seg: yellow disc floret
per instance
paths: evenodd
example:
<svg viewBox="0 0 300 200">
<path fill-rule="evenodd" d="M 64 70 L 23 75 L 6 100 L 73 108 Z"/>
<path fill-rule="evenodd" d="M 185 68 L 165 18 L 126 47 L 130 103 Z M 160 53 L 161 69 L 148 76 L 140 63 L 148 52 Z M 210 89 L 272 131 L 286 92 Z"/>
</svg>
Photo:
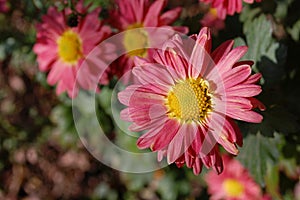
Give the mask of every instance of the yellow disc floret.
<svg viewBox="0 0 300 200">
<path fill-rule="evenodd" d="M 214 17 L 218 17 L 217 9 L 215 8 L 210 8 L 209 10 L 209 14 L 210 12 Z"/>
<path fill-rule="evenodd" d="M 137 23 L 128 26 L 124 35 L 124 38 L 123 43 L 125 48 L 128 55 L 132 57 L 133 56 L 147 57 L 147 51 L 146 47 L 150 46 L 149 45 L 148 38 L 148 34 L 143 28 L 142 29 L 143 25 L 139 23 Z"/>
<path fill-rule="evenodd" d="M 234 179 L 226 179 L 223 183 L 223 188 L 227 196 L 230 197 L 234 198 L 235 197 L 240 197 L 244 192 L 244 186 L 238 181 Z"/>
<path fill-rule="evenodd" d="M 166 98 L 166 105 L 168 109 L 168 116 L 171 118 L 176 118 L 183 122 L 192 122 L 201 123 L 207 116 L 212 109 L 211 94 L 209 93 L 207 81 L 200 78 L 195 79 L 189 78 L 182 81 L 177 82 L 172 88 L 169 92 Z"/>
<path fill-rule="evenodd" d="M 82 48 L 82 43 L 78 34 L 71 30 L 67 30 L 59 37 L 57 41 L 58 49 L 58 54 L 61 60 L 66 63 L 69 64 L 75 64 L 77 63 L 79 59 L 83 57 Z"/>
</svg>

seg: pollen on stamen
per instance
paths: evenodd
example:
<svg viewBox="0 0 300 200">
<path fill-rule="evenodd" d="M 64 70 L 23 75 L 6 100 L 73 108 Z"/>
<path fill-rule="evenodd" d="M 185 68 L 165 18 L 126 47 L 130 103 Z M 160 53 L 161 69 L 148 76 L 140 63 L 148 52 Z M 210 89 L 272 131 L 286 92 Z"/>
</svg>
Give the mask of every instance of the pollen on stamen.
<svg viewBox="0 0 300 200">
<path fill-rule="evenodd" d="M 126 50 L 128 56 L 132 57 L 136 56 L 145 57 L 147 56 L 147 48 L 145 48 L 149 46 L 149 41 L 148 34 L 143 28 L 143 24 L 137 23 L 130 25 L 127 28 L 127 30 L 124 35 L 124 39 L 123 44 Z"/>
<path fill-rule="evenodd" d="M 66 63 L 69 64 L 75 64 L 77 63 L 79 59 L 83 57 L 82 48 L 82 43 L 80 39 L 79 35 L 71 30 L 67 30 L 59 37 L 57 41 L 58 49 L 58 54 L 61 60 Z"/>
<path fill-rule="evenodd" d="M 208 83 L 204 79 L 200 78 L 196 79 L 189 78 L 182 81 L 177 82 L 171 89 L 166 97 L 166 102 L 165 104 L 168 109 L 168 116 L 171 118 L 175 118 L 183 122 L 194 122 L 199 123 L 203 122 L 208 115 L 212 110 L 212 106 L 211 95 L 208 89 Z"/>
</svg>

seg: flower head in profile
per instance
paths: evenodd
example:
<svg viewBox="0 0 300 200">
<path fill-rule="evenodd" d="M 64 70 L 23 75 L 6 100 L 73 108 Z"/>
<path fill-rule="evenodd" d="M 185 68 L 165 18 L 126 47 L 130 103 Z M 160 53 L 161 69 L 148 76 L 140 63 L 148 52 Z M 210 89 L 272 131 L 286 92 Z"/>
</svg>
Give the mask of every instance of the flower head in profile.
<svg viewBox="0 0 300 200">
<path fill-rule="evenodd" d="M 195 174 L 200 174 L 203 164 L 207 167 L 213 167 L 219 174 L 222 170 L 222 162 L 218 148 L 218 144 L 223 146 L 229 152 L 235 155 L 239 153 L 236 145 L 242 146 L 242 136 L 233 119 L 249 122 L 258 123 L 262 121 L 262 116 L 252 110 L 256 107 L 264 109 L 263 105 L 253 97 L 261 92 L 261 87 L 255 83 L 261 78 L 260 74 L 251 75 L 251 61 L 238 61 L 246 53 L 247 47 L 243 46 L 232 49 L 234 41 L 228 41 L 224 43 L 211 53 L 211 36 L 208 28 L 203 28 L 198 35 L 194 35 L 189 38 L 176 35 L 164 44 L 163 50 L 156 50 L 151 60 L 136 58 L 133 73 L 138 79 L 140 83 L 128 86 L 124 91 L 120 92 L 118 96 L 121 103 L 127 106 L 121 113 L 121 119 L 133 122 L 129 129 L 136 132 L 148 130 L 138 139 L 137 144 L 139 148 L 150 148 L 158 153 L 159 161 L 166 155 L 168 163 L 175 163 L 179 168 L 185 164 L 193 170 Z"/>
<path fill-rule="evenodd" d="M 117 28 L 120 32 L 126 31 L 123 38 L 122 36 L 122 41 L 118 41 L 123 47 L 127 53 L 127 54 L 121 57 L 114 66 L 111 73 L 120 77 L 126 72 L 134 66 L 133 59 L 136 56 L 147 58 L 149 55 L 148 47 L 151 46 L 153 47 L 153 43 L 159 43 L 168 39 L 170 37 L 166 34 L 167 35 L 160 34 L 160 38 L 155 38 L 155 33 L 149 32 L 149 29 L 143 29 L 146 27 L 163 27 L 174 31 L 178 31 L 184 33 L 188 33 L 188 28 L 180 26 L 169 26 L 177 20 L 180 15 L 182 9 L 178 7 L 163 13 L 164 8 L 165 9 L 167 0 L 157 0 L 153 1 L 145 0 L 115 0 L 116 8 L 110 12 L 110 23 L 113 27 Z"/>
<path fill-rule="evenodd" d="M 101 9 L 99 8 L 87 14 L 88 7 L 84 7 L 83 2 L 79 1 L 74 8 L 80 13 L 77 17 L 73 17 L 72 25 L 69 19 L 73 12 L 69 9 L 64 9 L 63 11 L 59 11 L 54 7 L 50 7 L 47 14 L 42 17 L 42 22 L 37 25 L 37 38 L 36 43 L 34 46 L 34 51 L 37 55 L 37 60 L 41 71 L 45 72 L 49 71 L 47 82 L 51 85 L 57 85 L 56 92 L 58 95 L 66 91 L 70 97 L 75 97 L 78 89 L 73 87 L 75 86 L 77 73 L 83 61 L 93 48 L 110 35 L 111 31 L 109 27 L 104 25 L 98 18 Z M 90 89 L 89 79 L 93 69 L 89 70 L 85 70 L 85 74 L 81 77 L 82 79 L 79 85 L 85 89 Z"/>
<path fill-rule="evenodd" d="M 212 8 L 213 8 L 217 9 L 218 17 L 221 19 L 225 19 L 226 17 L 226 15 L 233 15 L 236 13 L 240 13 L 242 10 L 243 5 L 243 1 L 246 3 L 250 4 L 254 3 L 254 0 L 204 0 L 200 0 L 201 2 L 210 3 Z M 257 2 L 261 2 L 261 0 L 255 0 Z"/>
<path fill-rule="evenodd" d="M 262 196 L 261 190 L 259 186 L 253 179 L 249 173 L 248 170 L 243 167 L 240 162 L 228 156 L 223 156 L 224 170 L 222 174 L 218 174 L 213 171 L 211 171 L 206 175 L 205 179 L 207 183 L 208 187 L 208 191 L 211 195 L 211 200 L 245 200 L 243 199 L 252 200 L 262 200 L 267 198 Z"/>
</svg>

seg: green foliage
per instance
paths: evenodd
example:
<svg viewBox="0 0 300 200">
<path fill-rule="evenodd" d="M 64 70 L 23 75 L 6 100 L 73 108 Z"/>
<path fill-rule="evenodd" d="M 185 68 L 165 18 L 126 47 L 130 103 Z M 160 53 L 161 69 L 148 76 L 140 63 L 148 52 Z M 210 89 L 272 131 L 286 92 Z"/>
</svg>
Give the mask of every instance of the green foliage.
<svg viewBox="0 0 300 200">
<path fill-rule="evenodd" d="M 280 44 L 273 38 L 272 33 L 273 28 L 271 22 L 267 20 L 266 16 L 262 14 L 259 17 L 252 19 L 251 16 L 246 20 L 244 25 L 243 31 L 246 37 L 246 42 L 245 42 L 240 38 L 236 39 L 236 46 L 244 45 L 247 44 L 248 48 L 249 48 L 247 54 L 242 59 L 254 60 L 256 64 L 254 64 L 253 69 L 257 72 L 272 67 L 266 63 L 268 61 L 275 64 L 280 60 L 277 58 L 276 51 L 278 51 Z M 275 70 L 280 70 L 279 68 Z M 259 71 L 258 66 L 260 69 Z M 281 66 L 277 67 L 278 68 Z M 282 59 L 281 60 L 282 63 Z"/>
<path fill-rule="evenodd" d="M 274 165 L 278 162 L 279 155 L 279 151 L 278 147 L 280 140 L 280 136 L 273 138 L 269 138 L 262 136 L 259 131 L 256 135 L 249 135 L 244 139 L 244 143 L 243 148 L 240 149 L 240 153 L 237 157 L 250 172 L 251 174 L 260 185 L 264 187 L 265 185 L 265 177 L 268 167 Z"/>
</svg>

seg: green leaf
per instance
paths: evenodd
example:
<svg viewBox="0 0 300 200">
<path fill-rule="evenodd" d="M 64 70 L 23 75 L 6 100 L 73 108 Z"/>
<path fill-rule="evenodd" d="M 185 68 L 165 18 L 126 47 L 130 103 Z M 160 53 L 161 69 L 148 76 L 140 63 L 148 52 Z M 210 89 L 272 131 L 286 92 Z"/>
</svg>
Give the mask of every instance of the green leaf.
<svg viewBox="0 0 300 200">
<path fill-rule="evenodd" d="M 246 40 L 249 47 L 249 49 L 247 53 L 244 58 L 253 60 L 257 62 L 261 61 L 261 58 L 264 56 L 268 58 L 275 63 L 277 63 L 276 54 L 275 50 L 279 47 L 279 43 L 276 42 L 272 36 L 272 25 L 267 19 L 265 15 L 261 15 L 257 18 L 256 18 L 252 21 L 249 20 L 245 22 L 243 31 L 246 36 Z M 254 68 L 257 72 L 258 71 L 256 67 L 257 67 L 255 63 Z"/>
<path fill-rule="evenodd" d="M 263 78 L 261 81 L 261 83 L 267 86 L 276 85 L 281 81 L 284 75 L 284 65 L 286 60 L 287 52 L 287 47 L 275 40 L 272 35 L 273 33 L 273 29 L 272 24 L 270 20 L 268 20 L 266 16 L 262 14 L 258 17 L 253 19 L 251 18 L 245 21 L 243 29 L 245 36 L 246 41 L 241 38 L 235 38 L 236 46 L 244 45 L 248 45 L 248 50 L 247 54 L 242 58 L 245 60 L 254 60 L 253 70 L 256 72 L 260 72 L 263 74 Z"/>
<path fill-rule="evenodd" d="M 300 33 L 300 20 L 298 20 L 293 26 L 292 28 L 287 28 L 288 33 L 290 34 L 293 39 L 293 40 L 298 41 L 299 41 Z"/>
<path fill-rule="evenodd" d="M 252 20 L 258 15 L 262 12 L 260 7 L 254 8 L 256 9 L 251 9 L 250 5 L 245 5 L 243 9 L 243 12 L 241 13 L 239 18 L 241 22 L 245 22 L 251 20 Z"/>
<path fill-rule="evenodd" d="M 272 165 L 269 163 L 268 162 L 266 177 L 266 189 L 268 193 L 268 194 L 272 195 L 274 199 L 280 199 L 281 197 L 280 193 L 279 192 L 279 166 L 277 165 Z"/>
<path fill-rule="evenodd" d="M 265 186 L 265 176 L 267 172 L 267 168 L 268 164 L 273 165 L 278 162 L 279 155 L 278 144 L 279 136 L 274 138 L 269 138 L 262 136 L 259 131 L 256 135 L 249 135 L 245 138 L 244 142 L 244 146 L 241 151 L 238 157 L 237 157 L 241 162 L 250 172 L 256 181 L 258 183 L 262 186 Z"/>
<path fill-rule="evenodd" d="M 238 37 L 234 39 L 234 47 L 243 46 L 247 45 L 244 39 L 240 37 Z"/>
</svg>

